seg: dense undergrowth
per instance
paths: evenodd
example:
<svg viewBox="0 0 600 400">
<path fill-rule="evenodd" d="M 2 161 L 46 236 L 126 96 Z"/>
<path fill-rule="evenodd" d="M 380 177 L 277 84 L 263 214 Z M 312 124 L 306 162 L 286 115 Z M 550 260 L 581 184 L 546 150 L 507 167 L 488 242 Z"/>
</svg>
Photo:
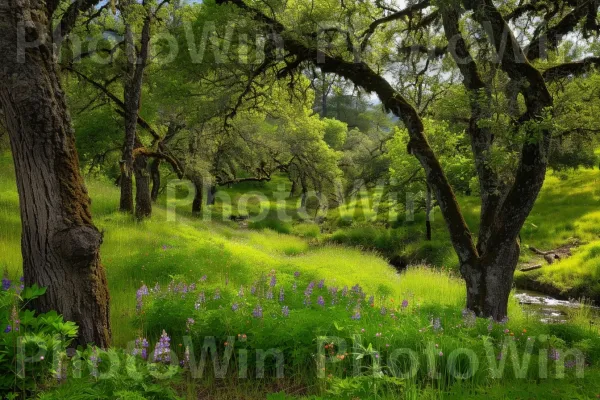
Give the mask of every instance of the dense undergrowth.
<svg viewBox="0 0 600 400">
<path fill-rule="evenodd" d="M 95 221 L 105 234 L 102 255 L 109 279 L 114 347 L 107 352 L 90 347 L 76 354 L 84 363 L 80 377 L 73 377 L 73 365 L 68 369 L 69 379 L 59 381 L 51 364 L 35 379 L 41 399 L 153 398 L 286 399 L 291 396 L 318 399 L 365 398 L 593 398 L 600 393 L 600 339 L 586 307 L 575 311 L 568 325 L 546 325 L 523 313 L 516 301 L 511 301 L 508 321 L 501 324 L 475 318 L 463 311 L 465 288 L 451 271 L 418 267 L 399 275 L 377 253 L 330 244 L 344 232 L 360 232 L 357 225 L 327 233 L 311 222 L 281 224 L 291 234 L 276 232 L 259 224 L 246 231 L 233 222 L 212 222 L 191 218 L 183 204 L 176 215 L 156 206 L 152 220 L 139 223 L 117 212 L 118 190 L 109 183 L 96 179 L 88 180 Z M 20 272 L 18 199 L 9 158 L 5 155 L 0 162 L 0 263 L 9 270 L 9 278 L 17 281 Z M 547 226 L 538 205 L 530 220 L 539 231 L 523 231 L 524 241 L 536 239 L 539 247 L 559 245 L 564 237 L 553 238 L 566 218 Z M 593 214 L 584 211 L 598 196 L 593 191 L 585 201 L 563 200 L 579 218 L 572 225 L 584 241 L 594 241 Z M 594 263 L 595 249 L 580 249 L 586 262 Z M 435 220 L 434 236 L 442 237 L 442 220 Z M 224 365 L 229 367 L 222 380 L 215 377 Z M 356 245 L 377 250 L 368 239 Z M 410 235 L 422 228 L 401 227 Z M 164 352 L 167 335 L 172 353 Z M 294 210 L 293 200 L 282 206 Z M 173 367 L 163 362 L 168 353 Z M 10 319 L 13 309 L 3 307 Z M 493 373 L 504 368 L 500 379 Z M 219 353 L 217 364 L 212 350 Z M 222 362 L 229 353 L 230 363 Z M 583 355 L 578 364 L 575 355 Z M 279 370 L 277 360 L 284 359 Z"/>
</svg>

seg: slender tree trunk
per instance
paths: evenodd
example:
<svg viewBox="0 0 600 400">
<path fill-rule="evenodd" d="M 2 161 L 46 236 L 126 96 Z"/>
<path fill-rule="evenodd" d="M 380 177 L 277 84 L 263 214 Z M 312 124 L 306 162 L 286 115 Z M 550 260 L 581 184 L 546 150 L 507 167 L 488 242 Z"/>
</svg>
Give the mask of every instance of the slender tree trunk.
<svg viewBox="0 0 600 400">
<path fill-rule="evenodd" d="M 134 162 L 134 170 L 136 181 L 136 200 L 135 215 L 137 219 L 143 219 L 151 216 L 152 212 L 152 205 L 150 189 L 150 176 L 147 163 L 147 157 L 143 155 L 136 155 Z"/>
<path fill-rule="evenodd" d="M 36 284 L 47 288 L 46 294 L 29 305 L 39 312 L 56 311 L 79 325 L 79 343 L 93 342 L 105 348 L 110 342 L 109 296 L 105 272 L 100 260 L 99 251 L 103 236 L 92 222 L 89 197 L 80 172 L 73 130 L 64 95 L 52 55 L 50 42 L 42 40 L 42 44 L 25 49 L 21 55 L 17 55 L 18 31 L 23 27 L 31 41 L 38 37 L 48 40 L 49 24 L 45 2 L 21 2 L 14 0 L 0 2 L 0 99 L 11 144 L 21 211 L 23 271 L 26 285 Z"/>
<path fill-rule="evenodd" d="M 128 151 L 125 145 L 123 155 L 123 160 L 121 163 L 121 174 L 119 182 L 121 190 L 120 193 L 120 211 L 129 213 L 133 213 L 134 208 L 133 189 L 133 179 L 132 172 L 133 166 L 128 163 L 127 159 L 131 157 L 127 155 Z"/>
<path fill-rule="evenodd" d="M 432 240 L 431 219 L 432 207 L 433 209 L 432 193 L 431 189 L 429 185 L 426 185 L 426 238 L 427 242 Z"/>
<path fill-rule="evenodd" d="M 198 215 L 202 212 L 203 194 L 203 185 L 201 181 L 199 180 L 194 180 L 195 194 L 194 199 L 192 205 L 192 211 L 193 215 Z"/>
<path fill-rule="evenodd" d="M 207 205 L 214 205 L 215 201 L 215 195 L 217 190 L 217 186 L 213 185 L 211 186 L 210 186 L 207 197 Z"/>
<path fill-rule="evenodd" d="M 151 198 L 152 202 L 156 202 L 158 197 L 160 188 L 161 182 L 160 168 L 161 162 L 160 158 L 155 158 L 150 166 L 150 171 L 152 183 Z"/>
</svg>

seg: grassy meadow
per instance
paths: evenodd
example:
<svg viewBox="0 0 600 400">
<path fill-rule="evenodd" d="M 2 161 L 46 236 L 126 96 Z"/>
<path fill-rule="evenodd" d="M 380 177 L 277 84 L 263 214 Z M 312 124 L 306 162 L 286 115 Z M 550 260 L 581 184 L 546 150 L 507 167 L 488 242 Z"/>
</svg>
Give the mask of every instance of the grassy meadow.
<svg viewBox="0 0 600 400">
<path fill-rule="evenodd" d="M 119 189 L 104 181 L 92 179 L 87 181 L 96 225 L 105 233 L 101 251 L 111 291 L 111 316 L 114 347 L 131 349 L 137 338 L 145 338 L 151 343 L 150 352 L 164 331 L 168 333 L 174 353 L 185 365 L 178 378 L 167 382 L 180 398 L 285 400 L 299 397 L 315 399 L 432 399 L 595 398 L 600 392 L 600 336 L 586 308 L 575 310 L 571 324 L 548 325 L 523 312 L 515 299 L 510 302 L 509 320 L 505 324 L 476 319 L 463 311 L 465 287 L 449 268 L 414 267 L 399 275 L 368 241 L 359 244 L 335 237 L 359 228 L 350 226 L 323 233 L 316 224 L 291 222 L 269 227 L 270 221 L 246 229 L 231 221 L 212 222 L 192 217 L 183 201 L 175 214 L 169 214 L 164 206 L 155 206 L 152 219 L 140 223 L 117 211 Z M 558 245 L 575 236 L 589 244 L 578 249 L 574 257 L 542 271 L 556 271 L 566 283 L 581 279 L 565 273 L 570 262 L 583 261 L 576 273 L 596 275 L 581 265 L 597 266 L 598 251 L 591 247 L 598 236 L 593 226 L 600 215 L 594 208 L 600 196 L 591 183 L 598 175 L 597 171 L 582 171 L 564 181 L 552 175 L 523 233 L 523 241 L 543 248 Z M 0 159 L 0 264 L 15 279 L 20 275 L 20 255 L 18 203 L 10 157 L 4 154 Z M 79 380 L 50 387 L 41 399 L 144 398 L 165 398 L 143 385 L 134 395 L 128 381 Z M 204 338 L 216 336 L 219 355 L 232 351 L 231 371 L 222 379 L 215 379 L 216 364 L 208 362 L 211 373 L 195 379 L 186 361 L 187 335 L 197 347 L 190 352 L 197 365 Z M 440 217 L 434 222 L 434 237 L 441 247 L 446 238 Z M 550 190 L 566 191 L 573 182 L 579 182 L 578 195 L 548 196 Z M 249 357 L 248 376 L 266 375 L 260 379 L 242 379 L 238 373 L 245 357 Z M 264 368 L 253 362 L 260 350 L 277 349 L 266 357 Z M 476 207 L 469 198 L 464 204 L 471 223 Z M 396 228 L 415 235 L 421 228 L 418 220 L 413 226 Z M 405 378 L 397 378 L 398 373 L 407 373 L 416 359 L 418 367 Z M 282 377 L 278 379 L 277 354 L 283 357 Z M 476 369 L 468 367 L 471 354 L 479 361 Z M 490 372 L 503 367 L 505 372 L 499 380 Z M 550 216 L 559 209 L 571 219 Z M 229 191 L 232 197 L 243 195 L 238 187 Z M 292 199 L 280 206 L 295 210 Z M 585 371 L 583 379 L 576 376 L 580 366 Z M 576 367 L 574 354 L 584 355 Z M 411 244 L 398 234 L 398 243 Z M 521 373 L 517 372 L 524 363 L 529 367 Z M 547 368 L 547 376 L 539 372 Z"/>
</svg>

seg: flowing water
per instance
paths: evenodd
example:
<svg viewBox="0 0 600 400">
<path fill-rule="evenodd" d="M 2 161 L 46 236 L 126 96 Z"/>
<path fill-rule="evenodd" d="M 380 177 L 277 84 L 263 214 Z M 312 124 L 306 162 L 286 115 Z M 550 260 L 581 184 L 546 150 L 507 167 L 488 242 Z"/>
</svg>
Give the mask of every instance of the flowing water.
<svg viewBox="0 0 600 400">
<path fill-rule="evenodd" d="M 563 323 L 569 320 L 569 311 L 581 307 L 580 303 L 576 301 L 572 301 L 558 300 L 542 293 L 524 290 L 517 290 L 515 296 L 527 313 L 537 316 L 542 322 L 549 323 Z M 600 308 L 596 307 L 592 307 L 592 314 L 596 317 L 600 317 Z"/>
</svg>

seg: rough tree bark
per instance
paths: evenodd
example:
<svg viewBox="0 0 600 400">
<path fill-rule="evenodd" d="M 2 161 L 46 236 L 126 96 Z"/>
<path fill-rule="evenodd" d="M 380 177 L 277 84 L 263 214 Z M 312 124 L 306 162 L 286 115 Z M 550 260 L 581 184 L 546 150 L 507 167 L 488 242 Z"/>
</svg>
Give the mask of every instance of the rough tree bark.
<svg viewBox="0 0 600 400">
<path fill-rule="evenodd" d="M 156 202 L 158 198 L 161 182 L 160 168 L 161 162 L 161 158 L 155 158 L 152 162 L 150 166 L 150 173 L 152 182 L 151 199 L 152 202 Z"/>
<path fill-rule="evenodd" d="M 429 185 L 426 185 L 426 199 L 425 203 L 426 209 L 426 240 L 431 242 L 432 238 L 431 217 L 431 216 L 433 205 L 432 191 Z"/>
<path fill-rule="evenodd" d="M 47 288 L 47 293 L 30 305 L 40 312 L 55 310 L 79 325 L 79 343 L 96 343 L 105 348 L 110 342 L 109 296 L 105 272 L 100 260 L 99 251 L 103 236 L 92 222 L 89 197 L 80 173 L 73 129 L 51 49 L 50 24 L 53 9 L 44 2 L 23 2 L 15 0 L 3 0 L 0 4 L 0 100 L 9 134 L 14 162 L 21 209 L 23 270 L 26 285 L 37 284 Z M 21 28 L 27 42 L 27 48 L 16 49 Z"/>
<path fill-rule="evenodd" d="M 202 212 L 203 202 L 203 185 L 202 180 L 198 179 L 194 179 L 193 182 L 195 188 L 195 192 L 194 199 L 192 205 L 192 211 L 193 215 L 197 216 L 198 215 Z"/>
</svg>

